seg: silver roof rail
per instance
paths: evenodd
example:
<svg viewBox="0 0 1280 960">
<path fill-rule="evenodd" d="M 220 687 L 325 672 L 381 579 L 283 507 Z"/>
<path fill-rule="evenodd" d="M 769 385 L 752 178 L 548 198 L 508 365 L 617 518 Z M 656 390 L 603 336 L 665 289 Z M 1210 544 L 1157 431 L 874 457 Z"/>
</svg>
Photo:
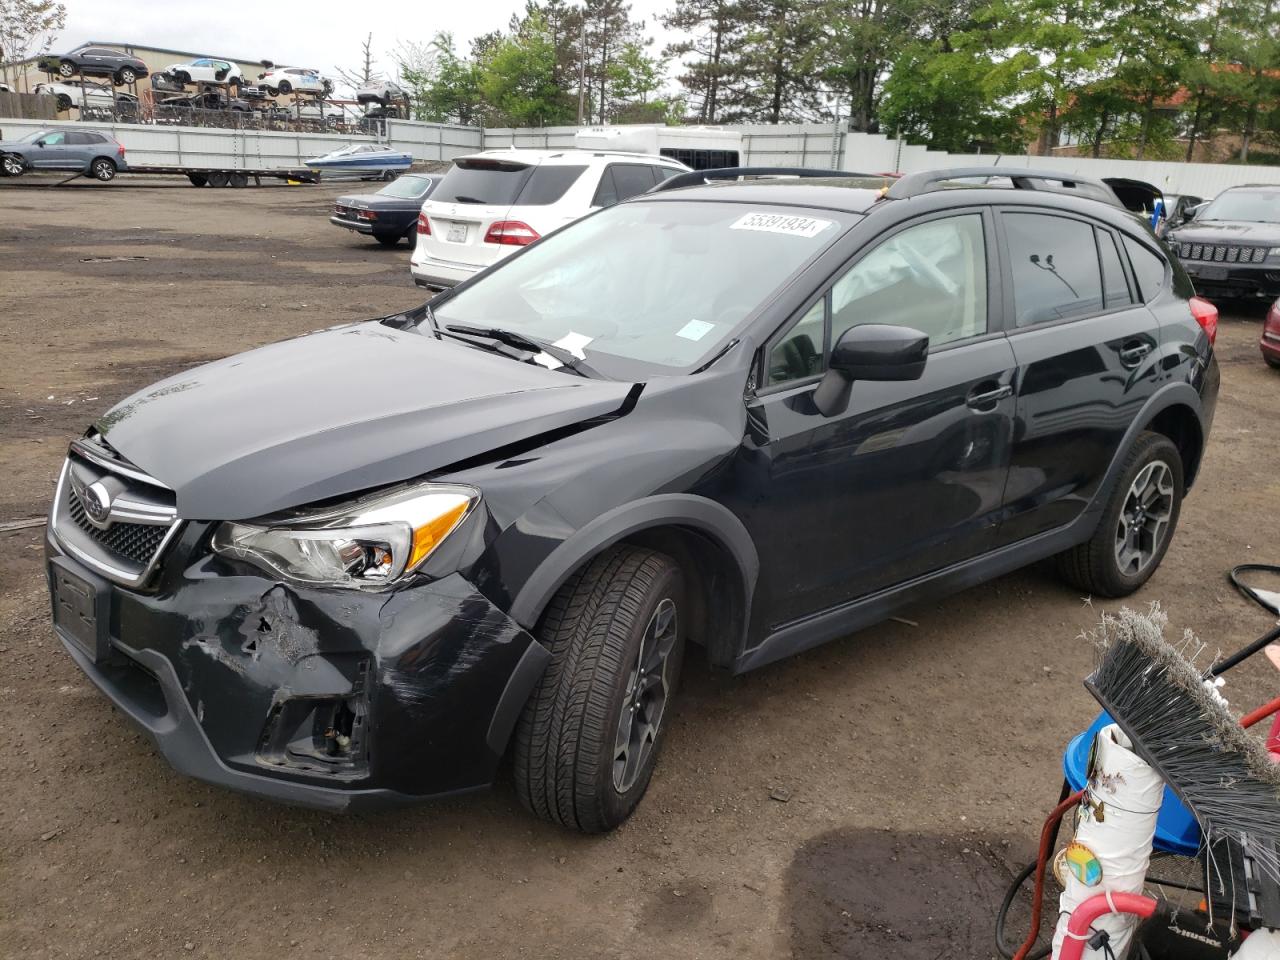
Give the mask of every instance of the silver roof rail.
<svg viewBox="0 0 1280 960">
<path fill-rule="evenodd" d="M 956 180 L 999 177 L 1009 179 L 1015 188 L 1024 190 L 1049 189 L 1044 184 L 1053 183 L 1062 188 L 1053 192 L 1068 192 L 1105 202 L 1113 206 L 1123 206 L 1112 189 L 1100 180 L 1076 174 L 1024 168 L 986 166 L 950 168 L 908 174 L 893 182 L 886 194 L 887 199 L 904 199 L 944 189 L 946 184 Z"/>
<path fill-rule="evenodd" d="M 826 169 L 779 167 L 729 167 L 690 171 L 668 179 L 658 184 L 648 192 L 652 193 L 692 186 L 702 186 L 713 180 L 731 180 L 750 176 L 765 177 L 834 178 L 878 178 L 880 175 Z"/>
</svg>

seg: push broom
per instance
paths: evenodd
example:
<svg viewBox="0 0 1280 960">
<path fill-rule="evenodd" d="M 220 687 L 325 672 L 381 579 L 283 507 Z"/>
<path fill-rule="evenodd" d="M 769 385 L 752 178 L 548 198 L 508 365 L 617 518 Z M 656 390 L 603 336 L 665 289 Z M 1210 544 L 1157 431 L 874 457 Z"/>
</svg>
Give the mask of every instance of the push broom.
<svg viewBox="0 0 1280 960">
<path fill-rule="evenodd" d="M 1147 616 L 1124 610 L 1119 617 L 1106 617 L 1094 638 L 1101 652 L 1097 669 L 1084 683 L 1124 735 L 1099 733 L 1099 758 L 1110 751 L 1114 765 L 1117 746 L 1137 764 L 1127 775 L 1119 775 L 1117 794 L 1137 800 L 1138 780 L 1158 776 L 1194 815 L 1201 827 L 1210 858 L 1225 842 L 1248 850 L 1253 867 L 1273 884 L 1280 884 L 1280 859 L 1275 855 L 1280 838 L 1280 771 L 1260 743 L 1248 734 L 1216 690 L 1211 679 L 1265 645 L 1258 641 L 1203 674 L 1192 663 L 1203 648 L 1189 634 L 1176 646 L 1163 637 L 1164 616 L 1155 605 Z M 1084 947 L 1078 935 L 1068 932 L 1079 918 L 1073 915 L 1070 925 L 1058 927 L 1063 956 L 1079 955 Z M 1090 902 L 1104 913 L 1135 912 L 1115 902 L 1109 892 L 1100 906 L 1096 897 Z M 1122 950 L 1128 939 L 1128 927 L 1107 921 L 1116 948 Z M 1110 814 L 1145 823 L 1148 831 L 1154 828 L 1154 808 L 1145 819 L 1122 807 Z M 1136 877 L 1139 890 L 1151 839 L 1149 832 Z M 1152 791 L 1147 789 L 1139 806 L 1152 807 Z M 1099 826 L 1108 814 L 1096 812 Z"/>
</svg>

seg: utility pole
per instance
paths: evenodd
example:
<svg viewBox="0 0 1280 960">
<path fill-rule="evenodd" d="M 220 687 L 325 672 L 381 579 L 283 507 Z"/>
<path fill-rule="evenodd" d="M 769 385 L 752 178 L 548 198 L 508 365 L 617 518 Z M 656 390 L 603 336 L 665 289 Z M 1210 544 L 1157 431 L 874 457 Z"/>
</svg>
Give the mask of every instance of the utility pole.
<svg viewBox="0 0 1280 960">
<path fill-rule="evenodd" d="M 586 54 L 585 7 L 580 22 L 579 55 L 578 80 L 578 94 L 577 125 L 582 126 L 585 104 L 585 62 Z"/>
<path fill-rule="evenodd" d="M 835 100 L 830 161 L 830 169 L 835 170 L 840 168 L 838 163 L 840 143 L 840 97 L 838 93 Z"/>
</svg>

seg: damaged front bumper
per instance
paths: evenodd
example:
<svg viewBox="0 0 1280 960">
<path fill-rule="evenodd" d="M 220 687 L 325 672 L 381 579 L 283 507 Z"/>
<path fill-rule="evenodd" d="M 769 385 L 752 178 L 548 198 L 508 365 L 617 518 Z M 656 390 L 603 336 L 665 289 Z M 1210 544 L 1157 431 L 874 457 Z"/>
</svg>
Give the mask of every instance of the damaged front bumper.
<svg viewBox="0 0 1280 960">
<path fill-rule="evenodd" d="M 142 730 L 177 771 L 211 783 L 289 803 L 337 811 L 411 801 L 477 789 L 491 783 L 519 714 L 549 660 L 549 653 L 457 573 L 383 593 L 293 588 L 258 575 L 227 572 L 216 558 L 205 558 L 166 576 L 153 593 L 125 589 L 98 576 L 63 552 L 51 534 L 45 540 L 56 633 L 79 668 Z M 185 555 L 203 533 L 190 524 L 177 547 Z"/>
</svg>

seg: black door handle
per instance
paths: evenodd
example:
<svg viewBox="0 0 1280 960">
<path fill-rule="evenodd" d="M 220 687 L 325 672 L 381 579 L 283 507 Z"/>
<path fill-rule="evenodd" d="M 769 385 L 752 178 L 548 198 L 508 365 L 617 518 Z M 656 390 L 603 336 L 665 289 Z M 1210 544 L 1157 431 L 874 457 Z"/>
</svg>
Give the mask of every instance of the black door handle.
<svg viewBox="0 0 1280 960">
<path fill-rule="evenodd" d="M 1127 343 L 1120 350 L 1119 357 L 1123 366 L 1130 368 L 1138 366 L 1142 361 L 1153 349 L 1153 345 L 1144 341 Z"/>
<path fill-rule="evenodd" d="M 1013 386 L 1005 384 L 991 389 L 983 389 L 991 384 L 980 384 L 966 397 L 966 403 L 970 408 L 984 412 L 990 412 L 1000 400 L 1013 396 Z"/>
</svg>

